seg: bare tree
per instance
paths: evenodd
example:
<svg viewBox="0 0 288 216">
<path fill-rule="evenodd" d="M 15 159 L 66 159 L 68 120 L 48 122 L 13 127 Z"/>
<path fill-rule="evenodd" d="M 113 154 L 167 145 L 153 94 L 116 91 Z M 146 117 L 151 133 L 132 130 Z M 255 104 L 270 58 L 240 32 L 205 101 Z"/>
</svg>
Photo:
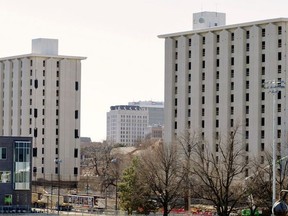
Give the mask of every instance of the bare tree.
<svg viewBox="0 0 288 216">
<path fill-rule="evenodd" d="M 177 206 L 178 201 L 182 198 L 183 194 L 182 188 L 183 184 L 184 175 L 183 174 L 183 166 L 182 162 L 179 158 L 178 150 L 175 144 L 165 145 L 161 144 L 152 151 L 148 151 L 143 154 L 140 161 L 141 163 L 142 172 L 141 172 L 143 184 L 144 184 L 151 189 L 154 195 L 163 208 L 163 215 L 167 216 L 171 210 Z"/>
<path fill-rule="evenodd" d="M 245 183 L 247 194 L 248 200 L 247 198 L 247 203 L 250 210 L 252 216 L 256 213 L 256 210 L 260 207 L 267 209 L 268 212 L 271 213 L 272 203 L 272 178 L 273 174 L 272 161 L 273 159 L 271 153 L 265 152 L 265 154 L 261 160 L 256 158 L 253 162 L 252 166 L 254 170 L 253 169 L 253 174 L 246 178 Z M 282 189 L 286 189 L 288 185 L 287 178 L 288 169 L 286 157 L 285 157 L 278 160 L 276 164 L 277 164 L 276 181 L 277 185 L 276 186 L 277 194 L 279 194 Z"/>
<path fill-rule="evenodd" d="M 180 146 L 180 152 L 181 158 L 183 161 L 183 168 L 185 178 L 184 181 L 185 186 L 184 191 L 185 195 L 185 209 L 186 211 L 190 211 L 191 201 L 191 189 L 192 185 L 191 172 L 191 162 L 192 152 L 193 148 L 197 145 L 198 141 L 198 136 L 194 133 L 188 130 L 187 129 L 183 135 L 178 137 L 177 141 Z"/>
<path fill-rule="evenodd" d="M 238 128 L 234 128 L 228 135 L 227 139 L 223 142 L 220 138 L 216 148 L 216 153 L 212 151 L 208 144 L 203 141 L 198 143 L 193 156 L 193 163 L 192 168 L 195 178 L 198 182 L 197 186 L 194 186 L 193 192 L 199 197 L 213 203 L 216 208 L 218 215 L 223 216 L 229 215 L 235 206 L 243 197 L 246 191 L 242 190 L 243 180 L 243 174 L 249 164 L 244 159 L 243 143 L 238 141 L 236 138 Z"/>
</svg>

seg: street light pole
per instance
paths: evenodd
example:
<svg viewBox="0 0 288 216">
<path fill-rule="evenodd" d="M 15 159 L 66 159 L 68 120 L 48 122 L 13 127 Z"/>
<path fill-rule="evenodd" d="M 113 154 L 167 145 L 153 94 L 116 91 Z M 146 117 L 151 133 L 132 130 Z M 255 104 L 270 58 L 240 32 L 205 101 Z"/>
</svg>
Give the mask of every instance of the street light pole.
<svg viewBox="0 0 288 216">
<path fill-rule="evenodd" d="M 273 133 L 272 156 L 272 172 L 273 170 L 272 179 L 272 206 L 273 206 L 276 200 L 276 150 L 277 130 L 277 120 L 276 115 L 277 117 L 276 101 L 278 93 L 283 88 L 285 88 L 285 83 L 284 81 L 272 80 L 264 83 L 263 82 L 263 86 L 264 88 L 269 90 L 269 93 L 272 93 L 273 97 Z"/>
<path fill-rule="evenodd" d="M 116 194 L 115 197 L 115 206 L 116 213 L 117 215 L 118 206 L 117 208 L 118 204 L 118 193 L 117 195 L 118 191 L 118 174 L 119 170 L 118 172 L 118 167 L 117 167 L 116 168 L 116 172 L 115 187 Z M 115 158 L 110 161 L 116 165 L 116 167 L 118 164 L 118 159 L 116 158 Z"/>
<path fill-rule="evenodd" d="M 60 205 L 59 201 L 60 203 L 60 164 L 62 161 L 62 160 L 57 158 L 53 161 L 56 163 L 57 167 L 58 181 L 58 201 L 57 201 L 58 203 L 57 210 L 59 216 Z"/>
</svg>

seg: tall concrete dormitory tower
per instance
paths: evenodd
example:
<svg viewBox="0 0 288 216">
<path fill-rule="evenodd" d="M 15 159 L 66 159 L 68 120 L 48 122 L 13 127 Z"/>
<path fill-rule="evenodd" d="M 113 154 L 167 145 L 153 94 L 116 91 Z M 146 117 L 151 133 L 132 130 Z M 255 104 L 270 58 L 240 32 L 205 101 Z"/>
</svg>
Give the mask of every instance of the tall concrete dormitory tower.
<svg viewBox="0 0 288 216">
<path fill-rule="evenodd" d="M 288 25 L 288 18 L 280 18 L 230 25 L 225 25 L 225 15 L 214 12 L 201 12 L 193 16 L 194 29 L 189 31 L 160 35 L 159 37 L 165 39 L 165 95 L 164 118 L 164 142 L 169 143 L 175 141 L 177 137 L 182 136 L 187 129 L 193 132 L 199 132 L 209 145 L 210 149 L 217 155 L 217 143 L 219 137 L 227 134 L 237 124 L 241 126 L 237 133 L 242 142 L 246 147 L 247 161 L 257 156 L 261 164 L 265 162 L 265 151 L 272 152 L 273 134 L 273 96 L 268 91 L 262 87 L 263 83 L 270 80 L 279 81 L 287 81 L 288 62 L 288 37 L 287 33 Z M 286 87 L 278 93 L 276 103 L 277 136 L 276 141 L 277 155 L 278 159 L 287 153 L 287 121 L 288 117 L 287 82 Z M 244 176 L 249 176 L 251 171 L 246 169 Z"/>
<path fill-rule="evenodd" d="M 61 160 L 60 167 L 60 177 L 63 182 L 73 187 L 79 179 L 80 171 L 80 117 L 81 73 L 81 60 L 87 59 L 84 57 L 58 55 L 58 39 L 43 39 L 42 38 L 32 40 L 32 53 L 23 55 L 1 58 L 0 59 L 0 135 L 7 136 L 33 136 L 33 171 L 32 182 L 49 182 L 58 180 L 58 166 L 55 162 L 55 158 Z"/>
</svg>

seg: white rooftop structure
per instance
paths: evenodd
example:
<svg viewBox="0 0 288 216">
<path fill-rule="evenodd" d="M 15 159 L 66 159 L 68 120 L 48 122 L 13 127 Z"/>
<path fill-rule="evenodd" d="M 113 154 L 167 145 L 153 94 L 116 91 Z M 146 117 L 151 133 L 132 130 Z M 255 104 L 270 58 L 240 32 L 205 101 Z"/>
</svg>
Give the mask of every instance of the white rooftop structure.
<svg viewBox="0 0 288 216">
<path fill-rule="evenodd" d="M 211 12 L 203 11 L 205 12 L 194 13 L 193 16 L 193 28 L 194 30 L 198 29 L 202 29 L 219 26 L 222 26 L 226 24 L 226 14 L 224 13 L 215 12 Z"/>
<path fill-rule="evenodd" d="M 32 42 L 32 53 L 35 54 L 53 55 L 58 55 L 58 40 L 56 39 L 51 39 L 39 38 L 37 39 L 33 39 Z"/>
</svg>

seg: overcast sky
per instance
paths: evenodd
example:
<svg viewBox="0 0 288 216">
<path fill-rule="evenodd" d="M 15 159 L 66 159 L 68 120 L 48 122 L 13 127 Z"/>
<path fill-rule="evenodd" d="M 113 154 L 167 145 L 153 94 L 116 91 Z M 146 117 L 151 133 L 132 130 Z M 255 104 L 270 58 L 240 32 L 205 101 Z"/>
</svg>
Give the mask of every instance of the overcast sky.
<svg viewBox="0 0 288 216">
<path fill-rule="evenodd" d="M 281 17 L 288 17 L 288 0 L 282 0 L 203 0 L 74 0 L 0 0 L 0 18 L 1 22 L 0 49 L 0 57 L 10 56 L 31 53 L 31 40 L 35 38 L 52 38 L 59 39 L 59 55 L 84 56 L 88 58 L 82 62 L 81 136 L 91 137 L 92 141 L 103 141 L 106 137 L 106 114 L 112 105 L 119 105 L 126 104 L 131 101 L 147 100 L 164 101 L 164 40 L 157 37 L 162 34 L 192 30 L 192 13 L 204 11 L 216 11 L 226 13 L 226 24 L 232 24 Z"/>
</svg>

